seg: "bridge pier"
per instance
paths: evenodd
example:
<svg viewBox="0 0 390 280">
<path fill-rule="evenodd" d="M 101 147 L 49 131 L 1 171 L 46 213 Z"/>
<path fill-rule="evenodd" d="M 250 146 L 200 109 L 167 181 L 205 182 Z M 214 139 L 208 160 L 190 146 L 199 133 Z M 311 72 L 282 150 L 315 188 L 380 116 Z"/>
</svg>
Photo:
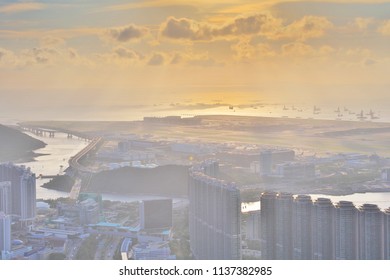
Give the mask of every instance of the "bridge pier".
<svg viewBox="0 0 390 280">
<path fill-rule="evenodd" d="M 67 133 L 67 138 L 73 138 L 73 135 L 71 133 Z"/>
</svg>

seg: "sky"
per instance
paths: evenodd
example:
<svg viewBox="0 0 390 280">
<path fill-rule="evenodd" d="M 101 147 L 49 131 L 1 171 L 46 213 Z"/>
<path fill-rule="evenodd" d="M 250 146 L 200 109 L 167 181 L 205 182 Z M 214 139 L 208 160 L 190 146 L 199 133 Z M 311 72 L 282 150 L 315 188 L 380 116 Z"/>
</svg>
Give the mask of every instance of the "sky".
<svg viewBox="0 0 390 280">
<path fill-rule="evenodd" d="M 303 102 L 319 104 L 362 104 L 383 105 L 389 103 L 390 43 L 390 2 L 362 0 L 327 1 L 227 0 L 206 1 L 150 0 L 139 1 L 101 0 L 66 0 L 18 1 L 0 0 L 0 111 L 4 117 L 39 119 L 111 118 L 126 119 L 142 108 L 164 104 L 185 104 L 190 107 L 196 104 L 248 104 L 255 102 L 289 104 Z"/>
</svg>

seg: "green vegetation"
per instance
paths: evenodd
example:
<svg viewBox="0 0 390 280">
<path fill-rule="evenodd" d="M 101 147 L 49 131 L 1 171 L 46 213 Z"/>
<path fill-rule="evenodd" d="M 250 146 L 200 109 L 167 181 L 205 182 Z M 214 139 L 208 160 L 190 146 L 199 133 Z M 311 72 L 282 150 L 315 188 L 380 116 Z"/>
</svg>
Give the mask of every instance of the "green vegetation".
<svg viewBox="0 0 390 280">
<path fill-rule="evenodd" d="M 115 251 L 113 258 L 113 260 L 122 260 L 121 251 L 120 252 L 121 245 L 124 239 L 125 238 L 121 238 L 121 240 L 120 240 L 118 245 Z"/>
<path fill-rule="evenodd" d="M 234 182 L 240 185 L 245 185 L 258 184 L 260 181 L 259 175 L 257 174 L 247 172 L 243 172 L 243 170 L 235 168 L 228 168 L 230 169 L 222 170 L 220 172 L 219 177 L 224 180 L 231 182 Z"/>
<path fill-rule="evenodd" d="M 260 200 L 261 192 L 259 189 L 245 189 L 240 192 L 241 202 L 255 202 Z"/>
<path fill-rule="evenodd" d="M 42 187 L 44 188 L 62 191 L 66 192 L 70 192 L 75 182 L 75 180 L 71 177 L 67 175 L 59 175 L 55 177 L 52 180 L 47 183 L 43 184 Z"/>
<path fill-rule="evenodd" d="M 109 171 L 103 171 L 94 175 L 91 180 L 88 191 L 91 192 L 110 192 L 122 194 L 142 194 L 165 195 L 187 195 L 188 166 L 168 165 L 149 169 L 127 167 Z"/>
<path fill-rule="evenodd" d="M 174 211 L 173 216 L 173 229 L 172 227 L 173 234 L 173 238 L 170 242 L 170 247 L 172 254 L 176 255 L 176 259 L 192 259 L 191 256 L 190 246 L 189 239 L 189 231 L 188 210 L 188 206 L 184 210 L 182 209 Z"/>
<path fill-rule="evenodd" d="M 0 161 L 32 161 L 37 154 L 32 151 L 38 149 L 45 147 L 46 144 L 43 142 L 33 138 L 15 129 L 0 125 Z"/>
<path fill-rule="evenodd" d="M 42 201 L 49 204 L 50 208 L 56 208 L 59 202 L 66 203 L 74 202 L 74 200 L 73 200 L 68 197 L 60 197 L 56 199 L 39 199 L 36 201 Z"/>
<path fill-rule="evenodd" d="M 80 248 L 77 253 L 76 258 L 78 260 L 94 260 L 97 247 L 99 242 L 98 237 L 97 235 L 92 235 L 90 236 L 84 240 Z"/>
<path fill-rule="evenodd" d="M 62 253 L 52 253 L 48 256 L 48 260 L 64 260 L 66 259 L 66 255 Z"/>
<path fill-rule="evenodd" d="M 367 170 L 363 171 L 351 172 L 346 173 L 346 172 L 342 173 L 338 172 L 331 176 L 323 178 L 321 178 L 320 182 L 321 184 L 334 185 L 340 187 L 344 186 L 348 186 L 360 184 L 370 181 L 374 180 L 380 177 L 380 175 L 379 171 L 375 170 Z"/>
</svg>

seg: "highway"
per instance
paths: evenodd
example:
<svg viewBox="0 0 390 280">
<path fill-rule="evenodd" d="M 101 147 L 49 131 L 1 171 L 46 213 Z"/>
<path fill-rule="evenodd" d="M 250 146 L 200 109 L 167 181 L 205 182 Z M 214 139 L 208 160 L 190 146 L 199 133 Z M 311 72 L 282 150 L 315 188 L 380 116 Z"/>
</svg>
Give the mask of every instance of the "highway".
<svg viewBox="0 0 390 280">
<path fill-rule="evenodd" d="M 103 143 L 103 139 L 101 137 L 97 137 L 92 140 L 90 144 L 83 149 L 69 160 L 69 166 L 74 170 L 76 170 L 82 173 L 93 173 L 96 172 L 92 169 L 87 167 L 80 164 L 80 160 L 91 152 Z"/>
</svg>

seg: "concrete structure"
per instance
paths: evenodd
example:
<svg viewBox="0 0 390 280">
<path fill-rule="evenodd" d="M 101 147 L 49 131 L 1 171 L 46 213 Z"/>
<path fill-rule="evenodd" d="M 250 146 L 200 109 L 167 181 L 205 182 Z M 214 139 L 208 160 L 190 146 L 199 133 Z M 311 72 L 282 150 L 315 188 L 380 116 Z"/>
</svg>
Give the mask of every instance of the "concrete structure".
<svg viewBox="0 0 390 280">
<path fill-rule="evenodd" d="M 0 212 L 0 259 L 9 259 L 10 254 L 11 250 L 11 217 L 7 215 L 6 215 L 2 212 Z"/>
<path fill-rule="evenodd" d="M 260 201 L 261 205 L 261 232 L 260 230 L 262 258 L 268 260 L 272 260 L 276 259 L 276 203 L 277 193 L 273 192 L 265 192 L 267 193 L 262 193 Z"/>
<path fill-rule="evenodd" d="M 381 178 L 383 182 L 389 183 L 390 181 L 390 168 L 384 168 L 383 170 L 382 168 L 381 174 Z"/>
<path fill-rule="evenodd" d="M 352 202 L 341 201 L 334 206 L 328 198 L 319 198 L 313 203 L 310 196 L 298 195 L 294 200 L 291 194 L 268 192 L 261 195 L 261 234 L 260 238 L 262 258 L 266 259 L 329 260 L 354 260 L 358 259 L 367 260 L 373 260 L 390 259 L 390 208 L 383 212 L 376 205 L 366 203 L 358 210 Z"/>
<path fill-rule="evenodd" d="M 208 161 L 201 165 L 192 167 L 189 173 L 189 216 L 190 238 L 190 245 L 193 256 L 197 259 L 241 259 L 241 232 L 240 228 L 241 220 L 241 210 L 240 193 L 236 185 L 211 177 L 218 175 L 218 163 L 213 161 Z"/>
<path fill-rule="evenodd" d="M 293 257 L 293 243 L 292 226 L 293 202 L 294 198 L 293 198 L 292 194 L 286 193 L 279 193 L 276 200 L 276 226 L 275 230 L 276 236 L 276 259 L 283 260 L 291 260 Z"/>
<path fill-rule="evenodd" d="M 355 260 L 359 258 L 358 250 L 359 246 L 358 229 L 358 211 L 352 202 L 346 201 L 340 201 L 336 206 L 336 212 L 335 235 L 335 255 L 336 259 L 341 260 Z"/>
<path fill-rule="evenodd" d="M 160 242 L 156 243 L 144 243 L 138 244 L 133 247 L 133 255 L 135 260 L 162 260 L 175 259 L 175 256 L 171 254 L 170 247 L 169 249 L 169 244 L 166 242 Z"/>
<path fill-rule="evenodd" d="M 390 258 L 390 208 L 389 208 L 384 211 L 384 249 L 385 247 L 384 254 L 384 259 L 389 260 Z"/>
<path fill-rule="evenodd" d="M 2 212 L 6 214 L 11 214 L 12 212 L 12 203 L 11 205 L 12 200 L 11 191 L 11 182 L 7 181 L 5 182 L 0 182 L 0 212 Z"/>
<path fill-rule="evenodd" d="M 277 164 L 275 167 L 275 175 L 278 176 L 289 179 L 297 179 L 314 178 L 316 174 L 315 171 L 315 166 L 313 163 L 299 162 L 289 162 L 287 163 Z"/>
<path fill-rule="evenodd" d="M 260 211 L 252 211 L 254 212 L 249 212 L 248 215 L 249 215 L 246 221 L 246 239 L 249 240 L 260 240 L 260 224 L 261 218 Z"/>
<path fill-rule="evenodd" d="M 334 241 L 335 233 L 335 209 L 330 199 L 324 198 L 319 198 L 313 203 L 312 226 L 312 239 L 313 259 L 324 260 L 330 260 L 335 259 L 335 239 Z"/>
<path fill-rule="evenodd" d="M 172 199 L 160 199 L 156 200 L 141 201 L 139 206 L 140 220 L 140 227 L 142 230 L 172 228 Z"/>
<path fill-rule="evenodd" d="M 364 204 L 359 210 L 359 249 L 359 255 L 360 259 L 365 260 L 380 260 L 384 259 L 384 214 L 380 210 L 377 205 L 371 204 Z"/>
<path fill-rule="evenodd" d="M 259 170 L 260 168 L 260 175 L 263 176 L 267 176 L 272 174 L 272 163 L 273 165 L 272 158 L 272 151 L 268 150 L 260 153 L 260 159 L 259 161 L 260 165 Z"/>
<path fill-rule="evenodd" d="M 120 251 L 121 253 L 122 260 L 129 260 L 127 259 L 131 258 L 130 250 L 132 245 L 132 239 L 130 238 L 124 238 L 124 240 L 122 242 Z"/>
<path fill-rule="evenodd" d="M 270 149 L 262 151 L 261 150 L 260 157 L 259 161 L 260 163 L 260 175 L 263 176 L 267 176 L 272 174 L 273 168 L 275 164 L 279 164 L 280 163 L 293 161 L 295 158 L 295 153 L 293 150 L 285 149 Z"/>
<path fill-rule="evenodd" d="M 88 198 L 76 204 L 72 204 L 58 203 L 57 208 L 59 216 L 64 218 L 65 223 L 81 225 L 96 224 L 100 221 L 100 209 L 99 204 L 93 198 Z"/>
<path fill-rule="evenodd" d="M 7 164 L 0 164 L 0 181 L 11 181 L 11 192 L 12 214 L 18 216 L 21 221 L 31 221 L 35 218 L 36 210 L 36 179 L 35 175 L 31 172 L 30 168 L 26 168 L 23 166 L 17 166 L 9 163 Z"/>
<path fill-rule="evenodd" d="M 293 210 L 293 226 L 292 230 L 293 234 L 293 258 L 297 260 L 308 260 L 312 259 L 312 201 L 310 196 L 304 195 L 299 195 L 294 199 Z"/>
<path fill-rule="evenodd" d="M 290 260 L 294 258 L 294 251 L 298 259 L 305 258 L 311 258 L 311 252 L 302 257 L 302 251 L 306 252 L 311 250 L 311 243 L 311 228 L 309 228 L 311 215 L 311 200 L 309 197 L 299 196 L 297 206 L 292 194 L 286 193 L 280 193 L 269 192 L 261 194 L 261 244 L 262 258 L 269 260 L 275 259 L 284 260 Z"/>
</svg>

